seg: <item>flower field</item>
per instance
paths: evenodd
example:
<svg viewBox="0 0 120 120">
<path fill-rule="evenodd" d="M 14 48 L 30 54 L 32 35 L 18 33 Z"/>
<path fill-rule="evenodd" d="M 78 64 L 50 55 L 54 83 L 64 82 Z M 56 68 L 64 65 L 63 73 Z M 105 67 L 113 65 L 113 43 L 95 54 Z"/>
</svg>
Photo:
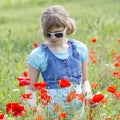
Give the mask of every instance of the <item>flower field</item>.
<svg viewBox="0 0 120 120">
<path fill-rule="evenodd" d="M 82 41 L 87 45 L 89 54 L 89 61 L 88 65 L 89 69 L 89 78 L 91 85 L 93 96 L 90 102 L 99 103 L 98 107 L 90 109 L 89 105 L 89 101 L 85 100 L 85 96 L 81 94 L 76 94 L 76 91 L 71 91 L 68 95 L 65 102 L 70 102 L 76 100 L 82 100 L 85 106 L 85 120 L 120 120 L 120 13 L 119 0 L 83 0 L 60 0 L 45 0 L 47 1 L 41 0 L 36 1 L 30 0 L 16 0 L 18 1 L 10 0 L 5 0 L 0 2 L 0 120 L 51 120 L 47 114 L 47 106 L 52 98 L 47 91 L 45 82 L 43 82 L 41 76 L 40 77 L 38 82 L 34 84 L 37 92 L 37 102 L 38 108 L 33 110 L 30 107 L 27 102 L 28 99 L 31 99 L 31 94 L 25 94 L 25 86 L 30 85 L 30 79 L 27 72 L 27 58 L 30 52 L 36 47 L 44 41 L 44 37 L 41 33 L 40 16 L 46 7 L 55 4 L 63 5 L 68 12 L 70 16 L 76 21 L 76 33 L 69 37 Z M 64 110 L 62 105 L 53 105 L 54 112 L 51 116 L 57 115 L 56 120 L 70 120 L 69 116 Z M 66 88 L 72 84 L 68 80 L 64 79 L 60 79 L 59 83 L 61 87 Z M 72 115 L 72 120 L 82 120 L 79 115 L 75 110 Z M 41 110 L 42 116 L 40 113 Z"/>
</svg>

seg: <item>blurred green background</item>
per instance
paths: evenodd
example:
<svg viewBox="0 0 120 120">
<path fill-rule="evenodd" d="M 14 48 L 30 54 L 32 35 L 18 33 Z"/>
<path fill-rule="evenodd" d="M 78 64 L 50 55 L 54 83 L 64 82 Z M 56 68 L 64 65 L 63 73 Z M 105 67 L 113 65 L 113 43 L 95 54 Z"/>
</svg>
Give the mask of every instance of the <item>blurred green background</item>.
<svg viewBox="0 0 120 120">
<path fill-rule="evenodd" d="M 42 13 L 47 7 L 51 5 L 58 4 L 63 5 L 68 12 L 70 16 L 71 17 L 76 20 L 77 26 L 77 30 L 75 38 L 83 41 L 86 43 L 90 39 L 93 37 L 98 37 L 104 41 L 109 42 L 113 40 L 119 39 L 120 33 L 119 31 L 120 27 L 120 14 L 119 16 L 120 6 L 119 8 L 120 1 L 118 0 L 5 0 L 0 2 L 0 47 L 3 49 L 1 46 L 4 46 L 7 39 L 8 31 L 11 30 L 15 45 L 17 49 L 13 49 L 18 52 L 20 52 L 23 48 L 29 51 L 30 47 L 33 43 L 33 41 L 43 41 L 43 39 L 41 35 L 39 35 L 40 21 L 40 17 Z"/>
<path fill-rule="evenodd" d="M 69 37 L 74 38 L 83 42 L 88 46 L 88 50 L 94 49 L 96 51 L 96 55 L 99 59 L 99 63 L 96 65 L 90 65 L 89 70 L 89 77 L 92 82 L 98 82 L 101 86 L 99 87 L 99 91 L 106 92 L 106 86 L 110 84 L 114 84 L 119 87 L 120 83 L 114 81 L 111 75 L 107 70 L 119 70 L 119 68 L 112 69 L 111 65 L 112 63 L 112 58 L 111 53 L 116 50 L 120 55 L 120 44 L 116 41 L 120 39 L 120 0 L 2 0 L 0 3 L 0 111 L 5 112 L 5 104 L 11 101 L 19 101 L 20 95 L 24 90 L 24 88 L 18 88 L 18 82 L 16 79 L 17 76 L 22 76 L 22 71 L 27 71 L 27 58 L 29 53 L 34 49 L 33 44 L 35 40 L 38 43 L 44 41 L 43 35 L 40 32 L 41 28 L 40 23 L 40 17 L 43 11 L 49 6 L 58 4 L 63 6 L 68 12 L 70 17 L 76 21 L 77 26 L 75 35 Z M 96 44 L 91 43 L 90 40 L 94 38 L 98 39 Z M 112 108 L 109 107 L 108 111 L 110 111 Z M 107 68 L 104 66 L 106 65 L 110 66 Z M 110 114 L 115 115 L 115 112 Z"/>
</svg>

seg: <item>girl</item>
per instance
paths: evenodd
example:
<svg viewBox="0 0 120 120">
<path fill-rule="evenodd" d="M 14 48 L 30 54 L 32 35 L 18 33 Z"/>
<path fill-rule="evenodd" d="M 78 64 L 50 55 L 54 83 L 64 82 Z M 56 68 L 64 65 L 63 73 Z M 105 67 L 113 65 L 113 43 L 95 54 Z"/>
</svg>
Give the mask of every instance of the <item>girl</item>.
<svg viewBox="0 0 120 120">
<path fill-rule="evenodd" d="M 49 111 L 51 112 L 54 104 L 60 105 L 64 106 L 65 111 L 72 116 L 72 112 L 73 114 L 75 110 L 78 114 L 84 118 L 84 106 L 81 100 L 75 100 L 68 103 L 65 102 L 67 96 L 71 91 L 75 90 L 77 95 L 78 94 L 82 93 L 86 95 L 87 95 L 87 99 L 90 99 L 91 95 L 91 91 L 90 84 L 88 80 L 88 73 L 87 69 L 88 53 L 87 48 L 85 44 L 77 40 L 68 38 L 67 36 L 70 35 L 75 32 L 75 21 L 69 17 L 67 13 L 62 6 L 58 5 L 54 5 L 46 9 L 43 13 L 41 17 L 41 21 L 44 38 L 47 40 L 38 47 L 32 51 L 28 58 L 29 70 L 29 77 L 31 77 L 31 83 L 26 89 L 26 93 L 32 93 L 32 99 L 28 101 L 32 108 L 36 107 L 36 99 L 35 88 L 33 84 L 38 81 L 39 74 L 41 73 L 43 80 L 43 81 L 47 82 L 47 88 L 52 99 L 48 106 Z M 72 85 L 66 88 L 61 88 L 59 84 L 59 80 L 64 78 L 69 80 L 71 84 Z M 56 118 L 52 118 L 50 119 L 54 119 Z"/>
</svg>

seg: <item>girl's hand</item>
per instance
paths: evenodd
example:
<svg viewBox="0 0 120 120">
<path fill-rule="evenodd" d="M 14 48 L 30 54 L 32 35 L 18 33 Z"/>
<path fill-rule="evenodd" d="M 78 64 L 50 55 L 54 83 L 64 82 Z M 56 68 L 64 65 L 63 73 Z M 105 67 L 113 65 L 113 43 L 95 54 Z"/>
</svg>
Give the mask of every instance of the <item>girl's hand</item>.
<svg viewBox="0 0 120 120">
<path fill-rule="evenodd" d="M 102 100 L 104 99 L 104 95 L 102 94 L 95 94 L 90 100 L 90 107 L 92 108 L 96 107 L 100 104 L 101 100 Z"/>
<path fill-rule="evenodd" d="M 97 107 L 100 103 L 94 103 L 90 101 L 92 100 L 85 100 L 85 105 L 91 107 L 89 108 L 93 108 Z"/>
<path fill-rule="evenodd" d="M 90 108 L 95 108 L 101 103 L 94 103 L 90 102 Z"/>
</svg>

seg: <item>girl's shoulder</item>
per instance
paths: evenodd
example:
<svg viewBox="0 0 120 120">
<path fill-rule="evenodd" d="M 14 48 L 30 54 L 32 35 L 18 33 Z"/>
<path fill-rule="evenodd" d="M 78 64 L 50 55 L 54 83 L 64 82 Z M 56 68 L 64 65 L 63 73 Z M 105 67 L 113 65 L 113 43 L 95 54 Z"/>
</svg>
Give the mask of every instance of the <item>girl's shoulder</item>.
<svg viewBox="0 0 120 120">
<path fill-rule="evenodd" d="M 81 62 L 84 62 L 88 60 L 88 50 L 86 45 L 82 42 L 78 40 L 74 40 L 76 39 L 72 40 L 74 45 L 75 45 L 78 52 L 80 56 L 81 60 Z"/>
<path fill-rule="evenodd" d="M 42 70 L 43 72 L 47 65 L 47 57 L 43 48 L 40 44 L 37 48 L 33 49 L 31 53 L 29 54 L 28 58 L 28 62 L 27 63 L 36 69 L 42 72 Z"/>
<path fill-rule="evenodd" d="M 44 55 L 45 53 L 44 49 L 43 49 L 42 45 L 39 45 L 39 46 L 32 50 L 30 54 L 35 55 Z"/>
<path fill-rule="evenodd" d="M 87 49 L 87 46 L 85 45 L 86 44 L 80 41 L 75 39 L 71 39 L 71 40 L 76 47 L 76 48 L 81 49 Z"/>
<path fill-rule="evenodd" d="M 28 56 L 28 60 L 31 61 L 38 63 L 40 63 L 44 61 L 46 61 L 47 58 L 44 50 L 42 46 L 43 45 L 39 45 L 37 48 L 33 49 L 29 55 Z"/>
</svg>

